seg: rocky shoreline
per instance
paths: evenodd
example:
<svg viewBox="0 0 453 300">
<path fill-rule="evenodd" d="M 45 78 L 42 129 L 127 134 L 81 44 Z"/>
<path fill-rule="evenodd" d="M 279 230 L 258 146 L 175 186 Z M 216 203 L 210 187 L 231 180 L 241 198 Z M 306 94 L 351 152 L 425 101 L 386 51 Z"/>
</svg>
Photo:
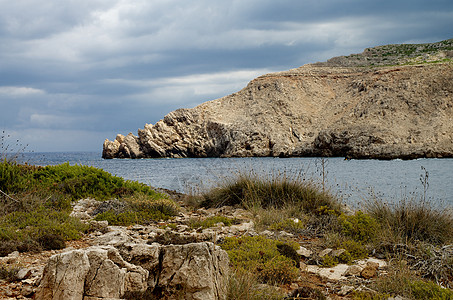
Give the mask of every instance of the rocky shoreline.
<svg viewBox="0 0 453 300">
<path fill-rule="evenodd" d="M 126 136 L 119 134 L 114 141 L 104 140 L 102 158 L 221 157 L 290 157 L 315 156 L 386 159 L 453 158 L 453 63 L 436 63 L 419 65 L 365 68 L 349 67 L 328 67 L 321 65 L 308 65 L 288 71 L 264 75 L 253 80 L 242 90 L 226 97 L 204 103 L 192 109 L 180 109 L 170 113 L 154 125 L 146 124 L 144 129 L 138 129 L 138 137 L 130 133 Z"/>
</svg>

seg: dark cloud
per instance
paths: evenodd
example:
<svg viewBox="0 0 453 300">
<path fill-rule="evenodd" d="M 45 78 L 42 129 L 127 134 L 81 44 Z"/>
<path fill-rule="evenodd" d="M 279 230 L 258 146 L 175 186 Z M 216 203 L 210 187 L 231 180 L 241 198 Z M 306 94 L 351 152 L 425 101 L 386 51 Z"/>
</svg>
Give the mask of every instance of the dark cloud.
<svg viewBox="0 0 453 300">
<path fill-rule="evenodd" d="M 235 0 L 208 1 L 152 0 L 125 1 L 121 0 L 64 0 L 54 3 L 33 0 L 13 1 L 0 1 L 0 128 L 12 132 L 37 151 L 68 150 L 100 150 L 104 138 L 114 138 L 116 133 L 135 132 L 146 123 L 155 123 L 167 113 L 179 107 L 192 107 L 205 101 L 217 98 L 239 90 L 250 80 L 263 73 L 289 69 L 311 62 L 322 61 L 334 56 L 360 52 L 367 47 L 392 43 L 420 42 L 432 42 L 450 38 L 453 25 L 453 2 L 440 0 L 428 1 L 409 1 L 309 0 L 305 1 Z"/>
</svg>

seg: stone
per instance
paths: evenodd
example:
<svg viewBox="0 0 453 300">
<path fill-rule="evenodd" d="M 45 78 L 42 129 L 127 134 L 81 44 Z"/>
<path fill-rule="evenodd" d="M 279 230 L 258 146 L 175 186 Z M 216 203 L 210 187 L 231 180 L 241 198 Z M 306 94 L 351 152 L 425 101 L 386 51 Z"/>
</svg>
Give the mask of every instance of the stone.
<svg viewBox="0 0 453 300">
<path fill-rule="evenodd" d="M 172 295 L 184 294 L 185 299 L 203 300 L 204 299 L 226 299 L 226 294 L 227 278 L 229 270 L 229 263 L 228 254 L 212 243 L 207 242 L 182 245 L 172 245 L 164 246 L 161 250 L 163 255 L 158 283 L 158 287 L 162 292 L 161 296 Z"/>
<path fill-rule="evenodd" d="M 294 237 L 294 235 L 285 231 L 282 231 L 278 232 L 279 239 L 280 238 L 284 239 L 286 238 L 290 238 Z"/>
<path fill-rule="evenodd" d="M 353 286 L 349 286 L 345 285 L 347 286 L 342 286 L 339 292 L 338 291 L 338 295 L 343 296 L 345 296 L 350 293 L 354 290 L 354 287 Z"/>
<path fill-rule="evenodd" d="M 37 299 L 68 300 L 82 300 L 84 293 L 85 278 L 89 272 L 90 264 L 87 254 L 82 250 L 74 250 L 74 251 L 52 256 L 45 267 L 43 275 L 36 297 Z"/>
<path fill-rule="evenodd" d="M 18 279 L 16 280 L 23 280 L 28 278 L 32 273 L 32 269 L 30 268 L 20 268 L 15 277 Z"/>
<path fill-rule="evenodd" d="M 29 296 L 33 295 L 34 291 L 33 286 L 26 284 L 24 285 L 22 285 L 21 290 L 21 295 L 25 296 L 26 297 L 31 297 Z"/>
<path fill-rule="evenodd" d="M 359 276 L 363 269 L 363 268 L 357 265 L 353 265 L 349 266 L 343 275 L 344 276 Z"/>
<path fill-rule="evenodd" d="M 317 255 L 321 258 L 327 255 L 330 255 L 333 250 L 334 249 L 328 248 L 327 248 L 323 250 Z"/>
<path fill-rule="evenodd" d="M 98 237 L 94 240 L 94 243 L 98 245 L 113 246 L 118 247 L 126 243 L 129 243 L 133 241 L 133 239 L 125 230 L 117 229 L 119 230 L 114 230 Z"/>
<path fill-rule="evenodd" d="M 313 252 L 309 250 L 304 247 L 300 246 L 298 250 L 296 252 L 300 255 L 306 258 L 312 257 L 310 256 L 314 253 Z"/>
<path fill-rule="evenodd" d="M 307 271 L 311 273 L 316 274 L 329 280 L 335 281 L 344 280 L 347 278 L 343 275 L 349 266 L 345 264 L 339 264 L 335 266 L 330 268 L 325 268 L 313 265 L 308 265 L 307 267 Z"/>
<path fill-rule="evenodd" d="M 89 222 L 90 228 L 91 230 L 100 232 L 105 234 L 106 233 L 110 231 L 109 227 L 108 226 L 108 221 L 104 220 L 102 221 L 98 221 L 92 220 Z"/>
<path fill-rule="evenodd" d="M 58 254 L 51 257 L 45 267 L 42 280 L 38 288 L 37 299 L 75 299 L 85 299 L 84 297 L 104 299 L 112 298 L 117 299 L 121 298 L 126 292 L 144 292 L 147 288 L 148 271 L 139 266 L 136 266 L 124 261 L 116 249 L 112 247 L 91 247 L 81 250 L 75 250 Z"/>
<path fill-rule="evenodd" d="M 74 206 L 72 211 L 70 215 L 71 217 L 75 217 L 85 221 L 91 220 L 93 218 L 91 214 L 102 202 L 89 198 L 85 198 L 87 199 L 80 199 Z"/>
<path fill-rule="evenodd" d="M 377 276 L 377 274 L 379 266 L 377 263 L 373 262 L 368 262 L 366 266 L 361 272 L 360 274 L 363 278 L 368 279 L 372 278 Z"/>
<path fill-rule="evenodd" d="M 345 252 L 347 251 L 344 249 L 335 249 L 337 250 L 332 250 L 329 255 L 333 257 L 338 257 L 344 253 Z"/>
</svg>

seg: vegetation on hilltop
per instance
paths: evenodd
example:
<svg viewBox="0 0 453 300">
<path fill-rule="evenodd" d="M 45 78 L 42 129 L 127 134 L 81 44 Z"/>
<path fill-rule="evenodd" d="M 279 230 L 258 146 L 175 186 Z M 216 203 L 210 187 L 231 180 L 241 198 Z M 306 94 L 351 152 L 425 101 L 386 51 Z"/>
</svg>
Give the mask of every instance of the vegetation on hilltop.
<svg viewBox="0 0 453 300">
<path fill-rule="evenodd" d="M 334 67 L 338 66 L 347 67 L 391 66 L 396 65 L 419 64 L 428 63 L 451 62 L 453 58 L 453 38 L 439 42 L 422 44 L 393 44 L 364 49 L 363 53 L 336 57 L 330 59 L 324 63 L 317 63 L 317 65 L 329 66 Z"/>
</svg>

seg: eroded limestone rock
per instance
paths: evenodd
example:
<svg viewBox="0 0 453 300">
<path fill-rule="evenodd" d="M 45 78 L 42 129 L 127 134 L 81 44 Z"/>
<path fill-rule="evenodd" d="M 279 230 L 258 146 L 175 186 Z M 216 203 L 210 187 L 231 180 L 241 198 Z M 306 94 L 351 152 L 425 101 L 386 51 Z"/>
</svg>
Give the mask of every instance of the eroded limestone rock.
<svg viewBox="0 0 453 300">
<path fill-rule="evenodd" d="M 342 156 L 354 158 L 407 159 L 423 157 L 453 157 L 453 104 L 453 65 L 446 63 L 373 68 L 331 67 L 319 65 L 307 65 L 292 70 L 264 75 L 253 80 L 241 91 L 222 98 L 204 103 L 192 109 L 179 109 L 170 113 L 154 125 L 146 124 L 143 129 L 138 130 L 138 135 L 119 136 L 113 141 L 104 141 L 103 158 L 181 157 L 312 156 Z"/>
<path fill-rule="evenodd" d="M 36 295 L 36 299 L 68 300 L 111 299 L 120 299 L 127 293 L 133 293 L 138 294 L 148 292 L 162 299 L 225 299 L 225 292 L 229 267 L 229 261 L 227 253 L 212 243 L 193 243 L 182 245 L 137 244 L 125 242 L 119 245 L 120 250 L 111 246 L 95 246 L 80 250 L 74 250 L 52 256 L 45 267 L 42 280 Z"/>
</svg>

